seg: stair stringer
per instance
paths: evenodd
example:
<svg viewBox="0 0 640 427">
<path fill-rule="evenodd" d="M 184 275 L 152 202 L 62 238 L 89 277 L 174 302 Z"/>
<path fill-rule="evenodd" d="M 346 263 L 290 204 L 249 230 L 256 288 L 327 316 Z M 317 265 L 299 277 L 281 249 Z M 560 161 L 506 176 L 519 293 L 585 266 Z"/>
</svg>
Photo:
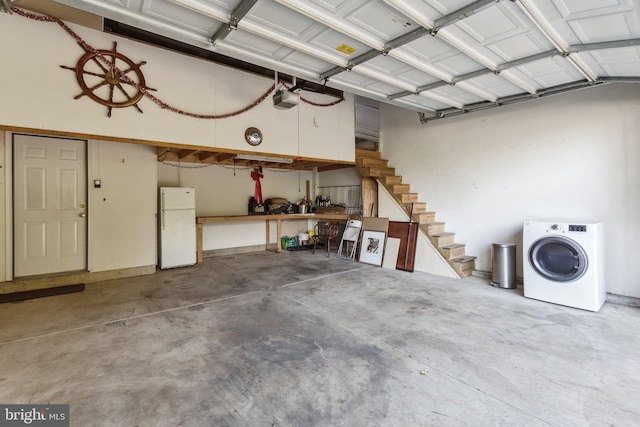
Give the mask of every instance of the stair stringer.
<svg viewBox="0 0 640 427">
<path fill-rule="evenodd" d="M 461 278 L 434 245 L 426 234 L 422 227 L 418 227 L 418 239 L 416 247 L 416 256 L 414 266 L 414 270 L 420 271 L 447 277 L 456 278 Z M 388 218 L 392 221 L 400 221 L 409 222 L 409 216 L 403 208 L 389 192 L 382 183 L 376 180 L 378 185 L 378 216 Z"/>
</svg>

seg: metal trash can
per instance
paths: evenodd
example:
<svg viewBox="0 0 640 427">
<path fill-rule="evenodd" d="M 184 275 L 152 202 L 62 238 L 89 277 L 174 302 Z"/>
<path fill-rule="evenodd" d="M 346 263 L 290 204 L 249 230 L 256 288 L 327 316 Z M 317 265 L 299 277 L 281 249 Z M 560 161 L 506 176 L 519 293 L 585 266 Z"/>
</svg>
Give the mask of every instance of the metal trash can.
<svg viewBox="0 0 640 427">
<path fill-rule="evenodd" d="M 516 289 L 516 244 L 508 243 L 494 243 L 492 246 L 492 279 L 491 284 L 496 287 L 511 289 Z"/>
</svg>

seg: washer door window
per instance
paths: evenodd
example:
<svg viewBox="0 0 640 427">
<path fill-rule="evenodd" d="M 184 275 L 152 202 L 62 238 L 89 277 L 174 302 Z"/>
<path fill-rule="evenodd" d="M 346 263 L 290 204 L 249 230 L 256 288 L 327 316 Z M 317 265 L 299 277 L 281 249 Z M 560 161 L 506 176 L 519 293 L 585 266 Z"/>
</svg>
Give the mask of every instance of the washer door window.
<svg viewBox="0 0 640 427">
<path fill-rule="evenodd" d="M 552 237 L 545 237 L 532 244 L 529 250 L 529 259 L 532 266 L 539 274 L 548 279 L 559 282 L 567 282 L 575 280 L 579 278 L 586 272 L 587 266 L 587 256 L 583 249 L 575 242 L 567 238 L 560 236 L 554 236 Z"/>
</svg>

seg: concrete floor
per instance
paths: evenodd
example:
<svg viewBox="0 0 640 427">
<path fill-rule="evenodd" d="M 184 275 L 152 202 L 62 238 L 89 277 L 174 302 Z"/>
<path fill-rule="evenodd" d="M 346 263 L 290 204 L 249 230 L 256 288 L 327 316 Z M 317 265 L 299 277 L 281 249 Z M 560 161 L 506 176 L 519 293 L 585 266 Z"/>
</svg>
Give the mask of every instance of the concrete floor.
<svg viewBox="0 0 640 427">
<path fill-rule="evenodd" d="M 598 314 L 523 298 L 521 290 L 495 289 L 478 276 L 456 281 L 427 274 L 387 270 L 318 253 L 286 252 L 263 252 L 206 259 L 202 265 L 159 272 L 154 275 L 87 285 L 85 292 L 0 305 L 0 403 L 70 403 L 72 426 L 606 426 L 640 425 L 640 308 L 607 302 Z"/>
</svg>

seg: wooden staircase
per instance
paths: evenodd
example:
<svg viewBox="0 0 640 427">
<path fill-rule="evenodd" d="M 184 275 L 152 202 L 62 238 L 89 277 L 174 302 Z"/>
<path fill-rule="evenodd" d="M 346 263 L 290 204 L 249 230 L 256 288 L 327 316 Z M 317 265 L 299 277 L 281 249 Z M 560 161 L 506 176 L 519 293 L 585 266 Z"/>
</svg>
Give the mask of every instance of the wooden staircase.
<svg viewBox="0 0 640 427">
<path fill-rule="evenodd" d="M 465 244 L 455 243 L 455 233 L 445 231 L 445 223 L 436 221 L 436 213 L 427 211 L 427 204 L 419 201 L 417 193 L 411 193 L 409 184 L 402 183 L 402 177 L 397 175 L 394 168 L 388 167 L 388 160 L 382 159 L 379 152 L 364 150 L 356 150 L 356 166 L 362 176 L 376 179 L 392 196 L 408 215 L 412 217 L 412 221 L 418 223 L 420 228 L 439 252 L 460 278 L 470 276 L 475 266 L 475 257 L 465 255 Z"/>
</svg>

